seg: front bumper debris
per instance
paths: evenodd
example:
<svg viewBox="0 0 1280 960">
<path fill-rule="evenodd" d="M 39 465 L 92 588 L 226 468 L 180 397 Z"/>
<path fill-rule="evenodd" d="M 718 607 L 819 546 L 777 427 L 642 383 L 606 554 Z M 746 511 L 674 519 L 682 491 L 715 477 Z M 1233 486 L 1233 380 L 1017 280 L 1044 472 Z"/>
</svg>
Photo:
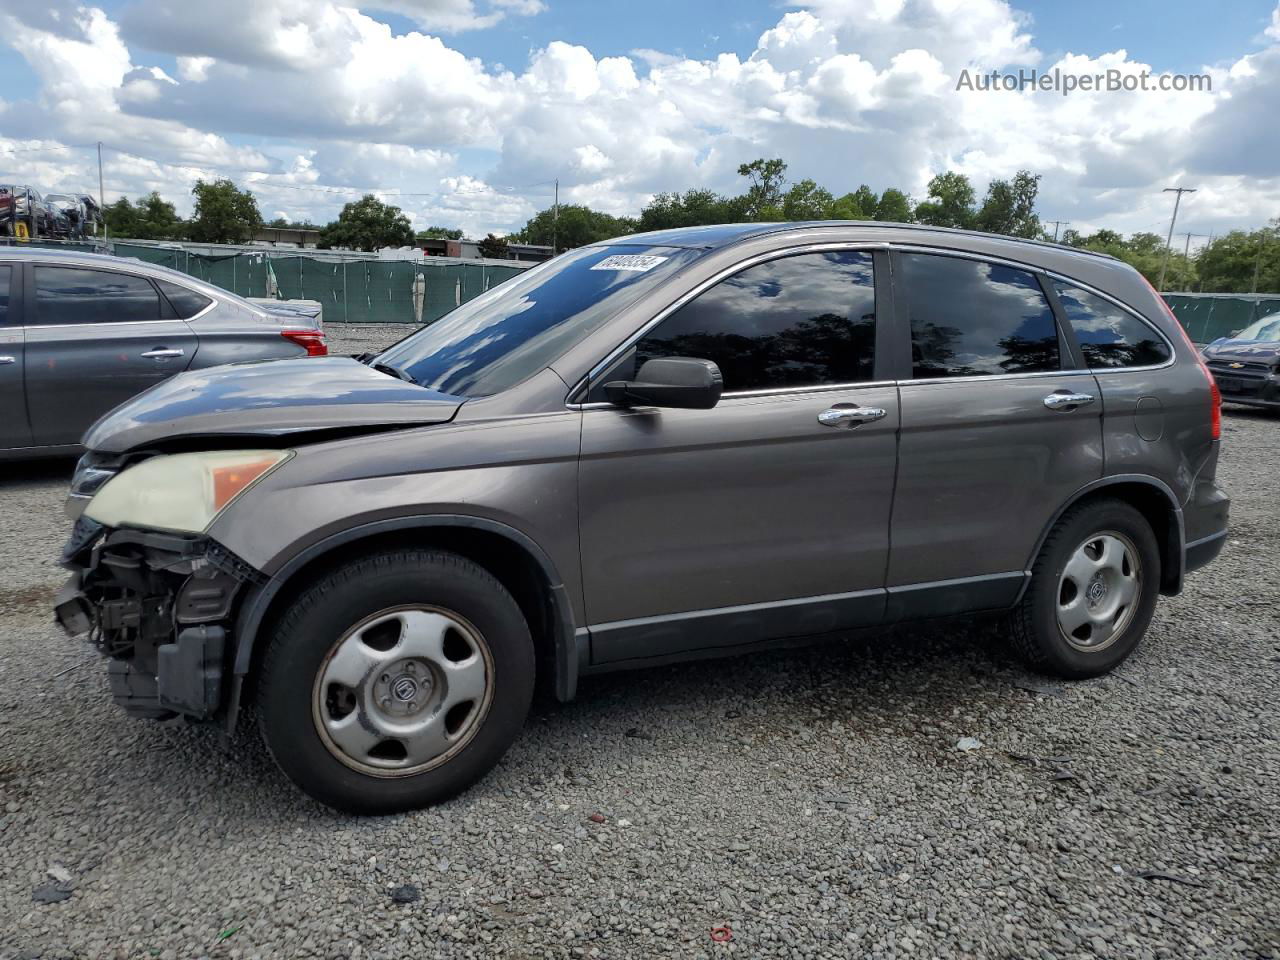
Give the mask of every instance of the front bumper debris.
<svg viewBox="0 0 1280 960">
<path fill-rule="evenodd" d="M 109 660 L 108 671 L 113 698 L 129 715 L 159 719 L 181 715 L 202 721 L 217 716 L 223 707 L 230 656 L 230 627 L 238 600 L 248 587 L 265 579 L 256 570 L 207 537 L 127 529 L 112 530 L 81 516 L 63 551 L 62 563 L 72 574 L 55 598 L 55 619 L 70 636 L 86 636 Z"/>
</svg>

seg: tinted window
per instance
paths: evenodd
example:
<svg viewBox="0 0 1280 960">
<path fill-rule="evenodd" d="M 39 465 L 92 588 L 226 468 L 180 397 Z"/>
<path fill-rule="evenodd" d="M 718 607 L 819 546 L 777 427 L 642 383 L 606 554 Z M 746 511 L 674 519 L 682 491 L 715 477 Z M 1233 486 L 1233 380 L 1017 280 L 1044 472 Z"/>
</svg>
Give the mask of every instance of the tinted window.
<svg viewBox="0 0 1280 960">
<path fill-rule="evenodd" d="M 182 319 L 189 319 L 212 303 L 212 299 L 179 284 L 164 280 L 156 280 L 157 284 L 176 312 L 177 316 Z"/>
<path fill-rule="evenodd" d="M 1158 365 L 1171 357 L 1169 347 L 1150 326 L 1127 312 L 1097 296 L 1059 281 L 1054 281 L 1054 287 L 1063 309 L 1075 333 L 1089 368 L 1107 368 Z"/>
<path fill-rule="evenodd" d="M 798 255 L 755 265 L 722 281 L 671 315 L 636 344 L 636 365 L 655 357 L 680 356 L 710 359 L 722 369 L 725 391 L 842 383 L 869 380 L 873 377 L 875 329 L 874 271 L 871 254 L 859 252 L 834 252 Z"/>
<path fill-rule="evenodd" d="M 160 319 L 159 299 L 155 289 L 147 279 L 119 272 L 76 268 L 36 266 L 35 274 L 36 324 L 61 324 L 111 322 L 134 322 Z"/>
<path fill-rule="evenodd" d="M 1034 274 L 997 264 L 951 257 L 904 253 L 902 261 L 909 308 L 915 378 L 1011 374 L 1056 370 L 1060 368 L 1058 334 L 1052 312 Z"/>
<path fill-rule="evenodd" d="M 439 320 L 389 348 L 376 359 L 406 371 L 418 384 L 457 396 L 485 396 L 502 391 L 542 369 L 610 317 L 665 280 L 680 267 L 701 255 L 699 250 L 621 245 L 577 248 L 530 269 L 453 310 Z M 436 281 L 428 277 L 428 291 Z"/>
<path fill-rule="evenodd" d="M 6 323 L 8 319 L 9 305 L 11 268 L 8 266 L 0 266 L 0 324 Z"/>
</svg>

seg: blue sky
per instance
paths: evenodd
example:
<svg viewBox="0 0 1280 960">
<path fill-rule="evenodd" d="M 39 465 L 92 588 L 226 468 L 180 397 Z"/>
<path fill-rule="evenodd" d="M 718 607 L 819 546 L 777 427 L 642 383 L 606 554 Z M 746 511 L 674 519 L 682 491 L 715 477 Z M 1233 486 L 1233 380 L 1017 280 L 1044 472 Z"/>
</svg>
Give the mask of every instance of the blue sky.
<svg viewBox="0 0 1280 960">
<path fill-rule="evenodd" d="M 839 195 L 865 182 L 877 190 L 896 185 L 920 199 L 930 176 L 947 168 L 965 172 L 978 186 L 1025 168 L 1041 174 L 1042 215 L 1126 231 L 1156 229 L 1167 213 L 1161 187 L 1176 182 L 1201 186 L 1186 215 L 1207 231 L 1256 224 L 1280 213 L 1280 12 L 1274 0 L 1244 0 L 1224 5 L 1146 0 L 1006 3 L 999 0 L 816 0 L 804 3 L 648 1 L 639 5 L 568 0 L 379 0 L 352 10 L 333 0 L 119 0 L 87 5 L 76 0 L 0 0 L 0 180 L 27 179 L 49 190 L 80 189 L 97 177 L 90 143 L 108 143 L 107 198 L 156 190 L 185 208 L 194 178 L 224 175 L 252 185 L 266 214 L 324 221 L 366 189 L 401 204 L 416 222 L 456 223 L 472 233 L 515 229 L 549 200 L 552 177 L 561 180 L 561 200 L 634 214 L 655 192 L 695 187 L 737 191 L 736 164 L 759 156 L 783 156 L 793 180 L 811 176 Z M 1211 72 L 1212 92 L 1144 95 L 968 94 L 954 90 L 959 70 L 1031 67 L 1093 71 Z"/>
</svg>

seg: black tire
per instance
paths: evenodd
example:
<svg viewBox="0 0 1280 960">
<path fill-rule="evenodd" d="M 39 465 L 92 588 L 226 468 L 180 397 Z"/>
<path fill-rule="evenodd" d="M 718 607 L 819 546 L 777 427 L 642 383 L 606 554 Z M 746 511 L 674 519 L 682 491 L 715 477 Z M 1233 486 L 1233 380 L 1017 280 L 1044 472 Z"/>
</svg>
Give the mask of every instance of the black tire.
<svg viewBox="0 0 1280 960">
<path fill-rule="evenodd" d="M 429 550 L 398 550 L 358 558 L 328 573 L 293 601 L 277 623 L 262 660 L 257 696 L 260 733 L 277 764 L 303 791 L 331 807 L 357 814 L 386 814 L 438 803 L 466 789 L 494 767 L 521 731 L 530 705 L 535 677 L 535 653 L 529 630 L 517 604 L 503 585 L 479 565 L 452 553 Z M 432 769 L 405 775 L 372 775 L 348 766 L 327 747 L 313 716 L 313 696 L 318 673 L 339 641 L 352 627 L 381 611 L 424 602 L 465 619 L 484 640 L 492 659 L 491 699 L 469 740 L 453 755 Z"/>
<path fill-rule="evenodd" d="M 1069 509 L 1050 532 L 1034 564 L 1032 579 L 1020 603 L 1010 615 L 1008 626 L 1013 649 L 1031 668 L 1066 679 L 1084 679 L 1107 674 L 1126 659 L 1137 646 L 1148 628 L 1159 594 L 1161 567 L 1158 543 L 1148 521 L 1137 509 L 1119 500 L 1099 498 Z M 1130 541 L 1140 561 L 1140 579 L 1136 599 L 1127 624 L 1103 649 L 1083 650 L 1069 640 L 1059 625 L 1058 610 L 1062 580 L 1067 563 L 1085 541 L 1108 532 L 1118 533 Z"/>
</svg>

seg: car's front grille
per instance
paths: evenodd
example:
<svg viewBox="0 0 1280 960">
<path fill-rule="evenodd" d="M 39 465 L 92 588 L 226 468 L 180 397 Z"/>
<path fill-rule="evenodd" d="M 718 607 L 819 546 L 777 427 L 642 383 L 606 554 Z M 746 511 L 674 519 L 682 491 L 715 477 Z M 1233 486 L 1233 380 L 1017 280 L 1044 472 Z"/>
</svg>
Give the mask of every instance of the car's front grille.
<svg viewBox="0 0 1280 960">
<path fill-rule="evenodd" d="M 1264 375 L 1270 371 L 1271 366 L 1268 362 L 1256 361 L 1209 360 L 1208 365 L 1215 373 L 1220 372 L 1228 376 Z"/>
</svg>

